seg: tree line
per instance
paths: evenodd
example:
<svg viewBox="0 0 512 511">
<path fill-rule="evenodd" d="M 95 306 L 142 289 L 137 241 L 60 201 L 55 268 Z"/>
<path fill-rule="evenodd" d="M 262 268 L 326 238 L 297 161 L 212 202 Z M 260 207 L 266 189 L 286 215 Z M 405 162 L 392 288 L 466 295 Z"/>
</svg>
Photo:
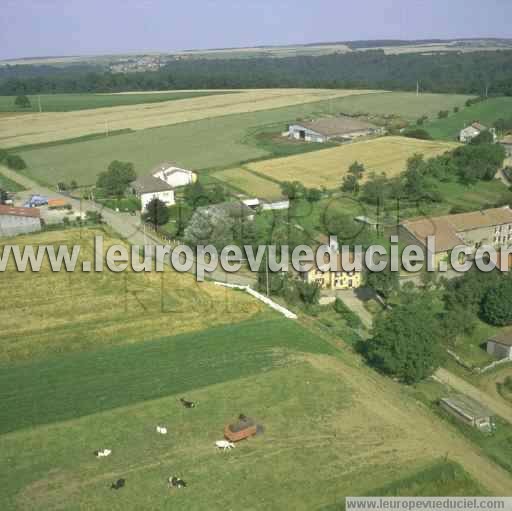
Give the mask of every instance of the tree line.
<svg viewBox="0 0 512 511">
<path fill-rule="evenodd" d="M 327 88 L 366 88 L 413 91 L 419 81 L 422 91 L 487 95 L 512 95 L 512 51 L 433 54 L 426 55 L 418 54 L 386 55 L 383 50 L 370 50 L 362 52 L 316 56 L 298 56 L 282 58 L 210 59 L 173 60 L 158 71 L 135 73 L 113 73 L 96 66 L 83 66 L 71 65 L 58 68 L 49 66 L 6 66 L 0 69 L 0 95 L 12 95 L 46 93 L 113 92 L 132 90 L 147 90 L 298 87 Z"/>
</svg>

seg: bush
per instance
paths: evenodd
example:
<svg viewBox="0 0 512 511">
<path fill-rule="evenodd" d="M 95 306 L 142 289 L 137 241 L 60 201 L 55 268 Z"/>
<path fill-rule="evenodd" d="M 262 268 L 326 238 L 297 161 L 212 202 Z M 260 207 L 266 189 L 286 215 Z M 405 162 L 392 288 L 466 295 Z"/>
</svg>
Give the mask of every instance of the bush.
<svg viewBox="0 0 512 511">
<path fill-rule="evenodd" d="M 8 168 L 14 170 L 22 170 L 26 168 L 27 167 L 25 161 L 20 157 L 21 156 L 8 154 L 5 159 L 5 162 Z"/>
<path fill-rule="evenodd" d="M 431 140 L 432 136 L 426 130 L 418 128 L 414 129 L 409 129 L 403 132 L 404 137 L 419 139 L 426 140 Z"/>
<path fill-rule="evenodd" d="M 416 123 L 418 126 L 422 126 L 428 119 L 428 116 L 424 115 L 423 116 L 419 118 L 416 122 Z"/>
<path fill-rule="evenodd" d="M 438 118 L 440 119 L 447 118 L 449 115 L 449 111 L 447 110 L 442 110 L 438 112 Z"/>
<path fill-rule="evenodd" d="M 333 306 L 335 311 L 342 316 L 346 323 L 350 328 L 356 329 L 360 329 L 363 325 L 361 320 L 358 315 L 348 308 L 340 298 L 336 298 Z"/>
<path fill-rule="evenodd" d="M 512 325 L 512 279 L 508 278 L 504 278 L 497 286 L 490 289 L 484 296 L 481 306 L 481 316 L 483 320 L 492 325 L 497 326 L 505 326 Z"/>
</svg>

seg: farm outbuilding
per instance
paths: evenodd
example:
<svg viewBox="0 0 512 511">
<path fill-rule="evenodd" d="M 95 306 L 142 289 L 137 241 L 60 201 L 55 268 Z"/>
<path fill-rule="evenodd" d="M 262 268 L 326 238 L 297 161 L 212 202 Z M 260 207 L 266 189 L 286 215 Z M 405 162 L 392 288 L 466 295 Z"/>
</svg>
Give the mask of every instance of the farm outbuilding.
<svg viewBox="0 0 512 511">
<path fill-rule="evenodd" d="M 462 394 L 455 394 L 440 400 L 440 406 L 446 411 L 460 421 L 483 432 L 492 432 L 494 423 L 492 412 L 480 403 Z"/>
<path fill-rule="evenodd" d="M 500 142 L 500 143 L 504 148 L 508 157 L 512 157 L 512 135 L 506 135 Z"/>
<path fill-rule="evenodd" d="M 315 121 L 298 123 L 289 125 L 288 136 L 297 140 L 302 140 L 310 142 L 325 143 L 333 139 L 344 140 L 350 140 L 366 136 L 381 134 L 385 132 L 384 128 L 372 124 L 355 118 L 344 116 L 327 119 L 320 119 Z"/>
<path fill-rule="evenodd" d="M 41 221 L 39 209 L 35 208 L 15 207 L 3 205 L 0 205 L 0 235 L 5 237 L 41 231 Z"/>
<path fill-rule="evenodd" d="M 487 341 L 487 352 L 492 355 L 499 359 L 508 359 L 512 360 L 512 328 L 505 328 L 492 337 Z"/>
</svg>

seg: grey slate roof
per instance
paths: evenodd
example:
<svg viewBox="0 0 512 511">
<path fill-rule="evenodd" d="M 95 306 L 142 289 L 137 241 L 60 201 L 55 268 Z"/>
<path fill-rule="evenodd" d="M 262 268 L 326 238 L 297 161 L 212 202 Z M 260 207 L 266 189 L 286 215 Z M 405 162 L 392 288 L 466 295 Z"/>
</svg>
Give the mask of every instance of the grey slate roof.
<svg viewBox="0 0 512 511">
<path fill-rule="evenodd" d="M 149 193 L 154 193 L 168 191 L 175 189 L 162 180 L 156 178 L 151 175 L 147 175 L 139 177 L 136 181 L 132 182 L 132 186 L 136 193 L 140 194 Z"/>
</svg>

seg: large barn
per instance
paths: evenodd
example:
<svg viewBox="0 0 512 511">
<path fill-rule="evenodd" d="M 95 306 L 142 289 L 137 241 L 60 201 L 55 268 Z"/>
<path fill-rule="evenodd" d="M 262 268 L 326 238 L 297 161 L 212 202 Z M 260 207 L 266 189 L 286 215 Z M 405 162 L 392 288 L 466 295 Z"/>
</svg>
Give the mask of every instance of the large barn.
<svg viewBox="0 0 512 511">
<path fill-rule="evenodd" d="M 310 142 L 325 143 L 331 140 L 339 140 L 343 141 L 367 136 L 383 134 L 386 129 L 355 118 L 345 116 L 335 117 L 336 118 L 320 119 L 315 121 L 296 123 L 289 126 L 288 135 L 291 138 Z"/>
</svg>

